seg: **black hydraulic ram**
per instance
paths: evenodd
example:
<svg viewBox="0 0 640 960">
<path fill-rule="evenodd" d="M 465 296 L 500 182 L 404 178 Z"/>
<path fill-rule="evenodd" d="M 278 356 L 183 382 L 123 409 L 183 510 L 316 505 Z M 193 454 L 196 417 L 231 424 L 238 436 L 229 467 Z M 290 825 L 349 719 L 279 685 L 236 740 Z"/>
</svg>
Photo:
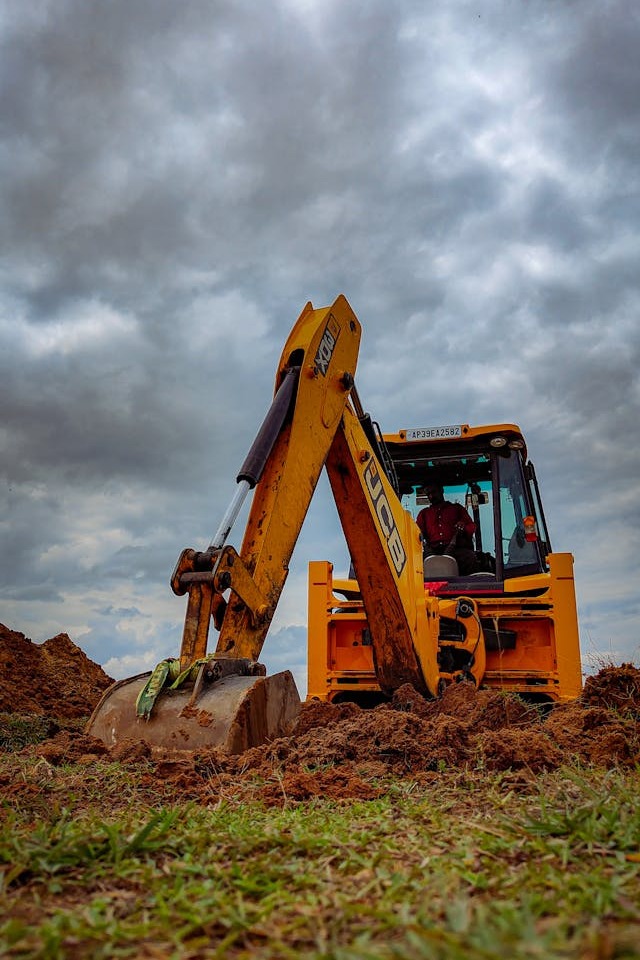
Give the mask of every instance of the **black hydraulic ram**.
<svg viewBox="0 0 640 960">
<path fill-rule="evenodd" d="M 221 549 L 235 521 L 248 492 L 259 482 L 274 445 L 283 427 L 290 412 L 298 383 L 300 368 L 296 366 L 288 369 L 280 386 L 275 395 L 270 408 L 237 475 L 238 488 L 209 546 L 208 552 Z"/>
</svg>

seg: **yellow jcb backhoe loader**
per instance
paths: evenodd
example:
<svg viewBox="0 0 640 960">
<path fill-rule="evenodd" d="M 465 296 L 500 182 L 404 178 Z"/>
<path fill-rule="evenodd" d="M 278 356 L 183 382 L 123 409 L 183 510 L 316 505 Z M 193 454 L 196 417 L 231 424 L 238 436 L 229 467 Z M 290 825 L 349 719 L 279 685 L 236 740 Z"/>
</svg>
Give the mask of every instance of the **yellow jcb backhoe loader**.
<svg viewBox="0 0 640 960">
<path fill-rule="evenodd" d="M 310 563 L 308 649 L 309 699 L 372 705 L 390 697 L 401 685 L 410 684 L 426 698 L 438 697 L 447 684 L 462 680 L 516 692 L 537 703 L 575 699 L 582 687 L 572 555 L 552 553 L 535 474 L 519 427 L 509 424 L 475 427 L 464 424 L 410 428 L 385 437 L 362 408 L 353 382 L 362 328 L 343 295 L 331 307 L 316 309 L 307 304 L 287 340 L 277 372 L 274 401 L 237 477 L 238 488 L 207 550 L 184 549 L 170 582 L 176 595 L 189 595 L 179 659 L 163 661 L 153 672 L 116 683 L 107 690 L 88 724 L 88 732 L 111 745 L 128 738 L 144 739 L 154 747 L 185 751 L 213 745 L 233 754 L 290 732 L 300 709 L 300 698 L 289 670 L 269 677 L 258 660 L 288 573 L 289 562 L 322 469 L 326 467 L 351 561 L 349 577 L 335 580 L 330 562 Z M 473 523 L 472 572 L 459 570 L 454 540 L 433 550 L 415 520 L 428 502 L 425 490 L 436 483 L 450 501 L 460 503 Z M 240 552 L 226 542 L 248 491 L 253 497 Z M 210 623 L 219 631 L 215 653 L 207 654 Z"/>
</svg>

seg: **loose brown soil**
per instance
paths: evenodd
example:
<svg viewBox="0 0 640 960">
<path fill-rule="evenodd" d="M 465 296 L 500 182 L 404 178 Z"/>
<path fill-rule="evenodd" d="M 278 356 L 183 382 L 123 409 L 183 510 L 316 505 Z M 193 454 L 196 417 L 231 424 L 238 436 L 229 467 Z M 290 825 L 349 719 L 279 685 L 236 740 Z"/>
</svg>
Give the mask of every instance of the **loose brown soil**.
<svg viewBox="0 0 640 960">
<path fill-rule="evenodd" d="M 70 719 L 89 715 L 101 694 L 113 681 L 99 666 L 89 659 L 77 645 L 63 632 L 41 644 L 34 643 L 22 634 L 15 632 L 0 623 L 0 713 L 44 715 L 57 718 Z"/>
<path fill-rule="evenodd" d="M 446 771 L 510 771 L 525 778 L 576 761 L 601 767 L 630 766 L 640 763 L 640 670 L 630 664 L 605 668 L 587 680 L 582 698 L 572 703 L 557 706 L 545 713 L 507 693 L 479 690 L 467 683 L 449 687 L 439 700 L 426 701 L 409 685 L 399 688 L 390 703 L 365 711 L 350 703 L 336 706 L 314 702 L 305 705 L 292 735 L 232 757 L 207 749 L 182 758 L 157 756 L 144 742 L 123 742 L 112 750 L 63 721 L 88 715 L 110 680 L 64 633 L 39 646 L 20 635 L 0 626 L 0 710 L 6 714 L 45 715 L 58 719 L 58 730 L 38 743 L 24 748 L 22 754 L 40 757 L 48 773 L 37 789 L 55 791 L 55 770 L 75 762 L 88 768 L 108 761 L 135 767 L 152 802 L 178 802 L 189 798 L 206 803 L 232 798 L 249 798 L 273 805 L 319 797 L 367 799 L 378 795 L 380 779 L 392 774 L 421 780 L 434 778 Z M 13 795 L 34 789 L 27 777 L 23 783 L 0 784 Z M 110 800 L 117 806 L 119 798 L 116 793 Z"/>
</svg>

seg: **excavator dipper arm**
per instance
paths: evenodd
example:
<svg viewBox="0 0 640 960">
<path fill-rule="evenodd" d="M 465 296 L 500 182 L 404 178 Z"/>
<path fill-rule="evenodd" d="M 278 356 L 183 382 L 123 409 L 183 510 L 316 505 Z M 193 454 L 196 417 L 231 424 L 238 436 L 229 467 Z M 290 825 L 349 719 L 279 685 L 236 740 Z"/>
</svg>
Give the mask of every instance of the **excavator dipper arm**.
<svg viewBox="0 0 640 960">
<path fill-rule="evenodd" d="M 330 449 L 326 465 L 332 490 L 360 589 L 370 631 L 375 672 L 382 691 L 388 694 L 405 683 L 410 683 L 425 696 L 436 696 L 438 684 L 437 643 L 438 623 L 427 616 L 423 576 L 422 545 L 418 528 L 410 513 L 404 510 L 382 466 L 374 454 L 358 417 L 350 405 L 346 408 Z"/>
</svg>

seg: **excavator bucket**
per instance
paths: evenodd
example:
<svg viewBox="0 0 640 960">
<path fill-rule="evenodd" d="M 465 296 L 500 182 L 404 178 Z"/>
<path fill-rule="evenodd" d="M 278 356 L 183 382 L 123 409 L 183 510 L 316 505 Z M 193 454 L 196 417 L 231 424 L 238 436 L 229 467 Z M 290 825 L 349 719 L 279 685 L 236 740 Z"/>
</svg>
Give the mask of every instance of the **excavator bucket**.
<svg viewBox="0 0 640 960">
<path fill-rule="evenodd" d="M 157 752 L 190 752 L 205 748 L 216 748 L 227 754 L 236 754 L 291 733 L 301 707 L 301 702 L 291 671 L 285 671 L 269 676 L 245 676 L 232 674 L 210 682 L 194 683 L 175 690 L 164 690 L 158 697 L 148 718 L 137 715 L 136 703 L 152 674 L 147 673 L 117 682 L 108 689 L 95 709 L 86 729 L 87 733 L 112 747 L 126 740 L 145 741 Z"/>
<path fill-rule="evenodd" d="M 230 675 L 209 684 L 203 684 L 199 691 L 193 689 L 165 690 L 158 699 L 148 720 L 136 714 L 136 701 L 152 675 L 147 672 L 113 684 L 104 694 L 87 725 L 86 732 L 111 747 L 126 740 L 145 740 L 154 750 L 191 751 L 214 746 L 226 754 L 234 754 L 290 734 L 300 711 L 300 698 L 291 672 L 286 670 L 268 677 Z"/>
</svg>

